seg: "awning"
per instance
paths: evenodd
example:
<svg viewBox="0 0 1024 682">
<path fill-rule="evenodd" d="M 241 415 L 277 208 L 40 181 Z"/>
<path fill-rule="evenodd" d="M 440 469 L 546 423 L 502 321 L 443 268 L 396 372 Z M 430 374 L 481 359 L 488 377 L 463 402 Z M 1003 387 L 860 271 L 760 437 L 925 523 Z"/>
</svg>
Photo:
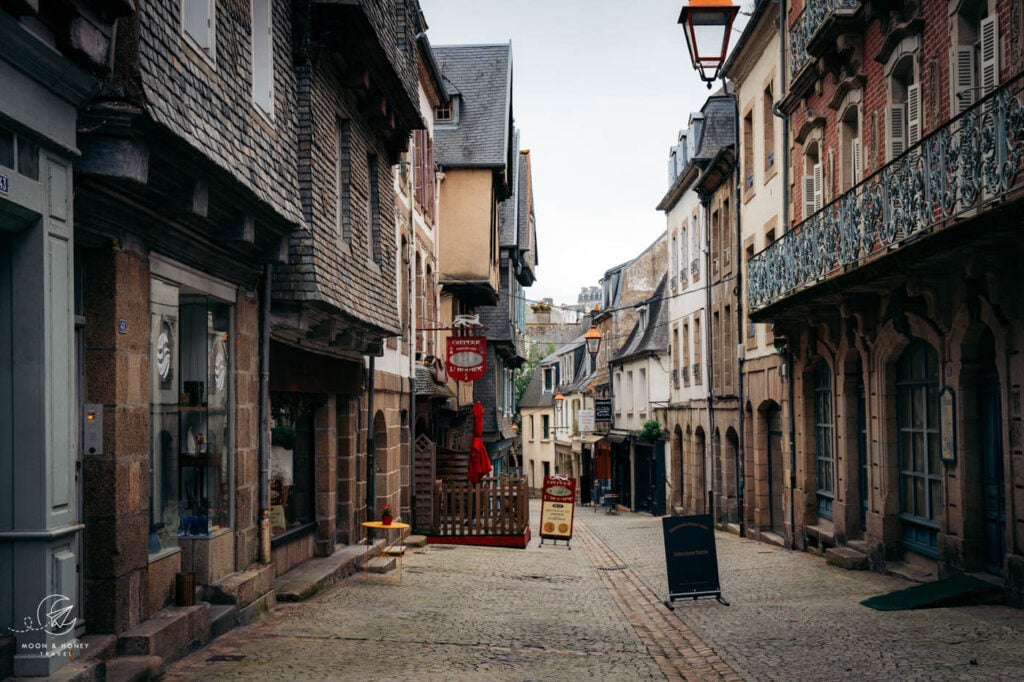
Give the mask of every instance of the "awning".
<svg viewBox="0 0 1024 682">
<path fill-rule="evenodd" d="M 609 441 L 615 444 L 620 444 L 625 442 L 630 438 L 629 434 L 608 433 L 606 437 Z"/>
<path fill-rule="evenodd" d="M 605 434 L 595 434 L 597 435 L 584 436 L 579 440 L 584 444 L 592 444 L 597 442 L 605 438 Z"/>
</svg>

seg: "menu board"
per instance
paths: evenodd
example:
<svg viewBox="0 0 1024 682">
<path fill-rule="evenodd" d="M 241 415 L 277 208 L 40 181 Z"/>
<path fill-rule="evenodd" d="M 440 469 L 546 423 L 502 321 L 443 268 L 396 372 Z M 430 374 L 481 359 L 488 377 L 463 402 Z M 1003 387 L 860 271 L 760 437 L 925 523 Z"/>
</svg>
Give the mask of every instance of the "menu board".
<svg viewBox="0 0 1024 682">
<path fill-rule="evenodd" d="M 559 475 L 544 477 L 540 526 L 541 545 L 545 539 L 569 541 L 572 536 L 575 499 L 576 495 L 576 479 Z"/>
</svg>

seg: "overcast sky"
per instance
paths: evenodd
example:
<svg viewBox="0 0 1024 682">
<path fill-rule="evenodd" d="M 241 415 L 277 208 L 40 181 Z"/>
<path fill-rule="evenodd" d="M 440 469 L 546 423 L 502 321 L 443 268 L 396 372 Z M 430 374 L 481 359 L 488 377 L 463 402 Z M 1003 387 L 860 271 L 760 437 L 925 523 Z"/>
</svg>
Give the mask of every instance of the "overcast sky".
<svg viewBox="0 0 1024 682">
<path fill-rule="evenodd" d="M 511 43 L 513 60 L 513 114 L 521 135 L 520 146 L 531 151 L 539 259 L 537 282 L 525 292 L 532 301 L 551 296 L 556 303 L 575 303 L 581 286 L 597 285 L 605 270 L 637 256 L 665 230 L 665 215 L 654 209 L 667 190 L 667 153 L 692 112 L 700 109 L 709 92 L 691 68 L 681 27 L 677 23 L 682 0 L 420 0 L 429 29 L 427 33 L 432 45 Z"/>
</svg>

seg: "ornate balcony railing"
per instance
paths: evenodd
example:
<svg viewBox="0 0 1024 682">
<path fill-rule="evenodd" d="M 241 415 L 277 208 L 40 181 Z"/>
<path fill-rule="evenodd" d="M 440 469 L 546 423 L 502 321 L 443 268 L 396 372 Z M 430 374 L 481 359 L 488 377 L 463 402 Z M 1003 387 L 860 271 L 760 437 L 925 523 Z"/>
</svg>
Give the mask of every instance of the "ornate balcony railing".
<svg viewBox="0 0 1024 682">
<path fill-rule="evenodd" d="M 808 49 L 812 39 L 827 20 L 840 13 L 847 14 L 855 12 L 860 6 L 860 0 L 808 0 L 803 10 L 790 28 L 789 34 L 790 70 L 791 80 L 795 80 L 797 76 L 809 62 L 812 56 Z"/>
<path fill-rule="evenodd" d="M 748 267 L 748 304 L 752 313 L 834 274 L 851 269 L 889 249 L 907 243 L 948 220 L 964 216 L 1024 186 L 1024 74 L 1014 79 L 938 130 L 800 224 L 750 260 Z"/>
</svg>

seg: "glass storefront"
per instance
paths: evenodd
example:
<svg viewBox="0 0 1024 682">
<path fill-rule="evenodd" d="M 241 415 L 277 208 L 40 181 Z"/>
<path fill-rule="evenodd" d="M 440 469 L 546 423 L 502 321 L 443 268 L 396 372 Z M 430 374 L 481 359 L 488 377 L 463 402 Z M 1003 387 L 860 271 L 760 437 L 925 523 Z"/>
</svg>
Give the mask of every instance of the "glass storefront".
<svg viewBox="0 0 1024 682">
<path fill-rule="evenodd" d="M 271 397 L 270 515 L 272 536 L 277 536 L 310 523 L 314 520 L 314 435 L 316 402 L 313 397 L 296 393 L 274 392 Z"/>
<path fill-rule="evenodd" d="M 185 285 L 153 276 L 150 292 L 151 340 L 151 411 L 150 504 L 151 522 L 148 551 L 154 553 L 177 545 L 179 536 L 203 536 L 230 524 L 228 500 L 230 429 L 230 348 L 231 306 Z"/>
</svg>

